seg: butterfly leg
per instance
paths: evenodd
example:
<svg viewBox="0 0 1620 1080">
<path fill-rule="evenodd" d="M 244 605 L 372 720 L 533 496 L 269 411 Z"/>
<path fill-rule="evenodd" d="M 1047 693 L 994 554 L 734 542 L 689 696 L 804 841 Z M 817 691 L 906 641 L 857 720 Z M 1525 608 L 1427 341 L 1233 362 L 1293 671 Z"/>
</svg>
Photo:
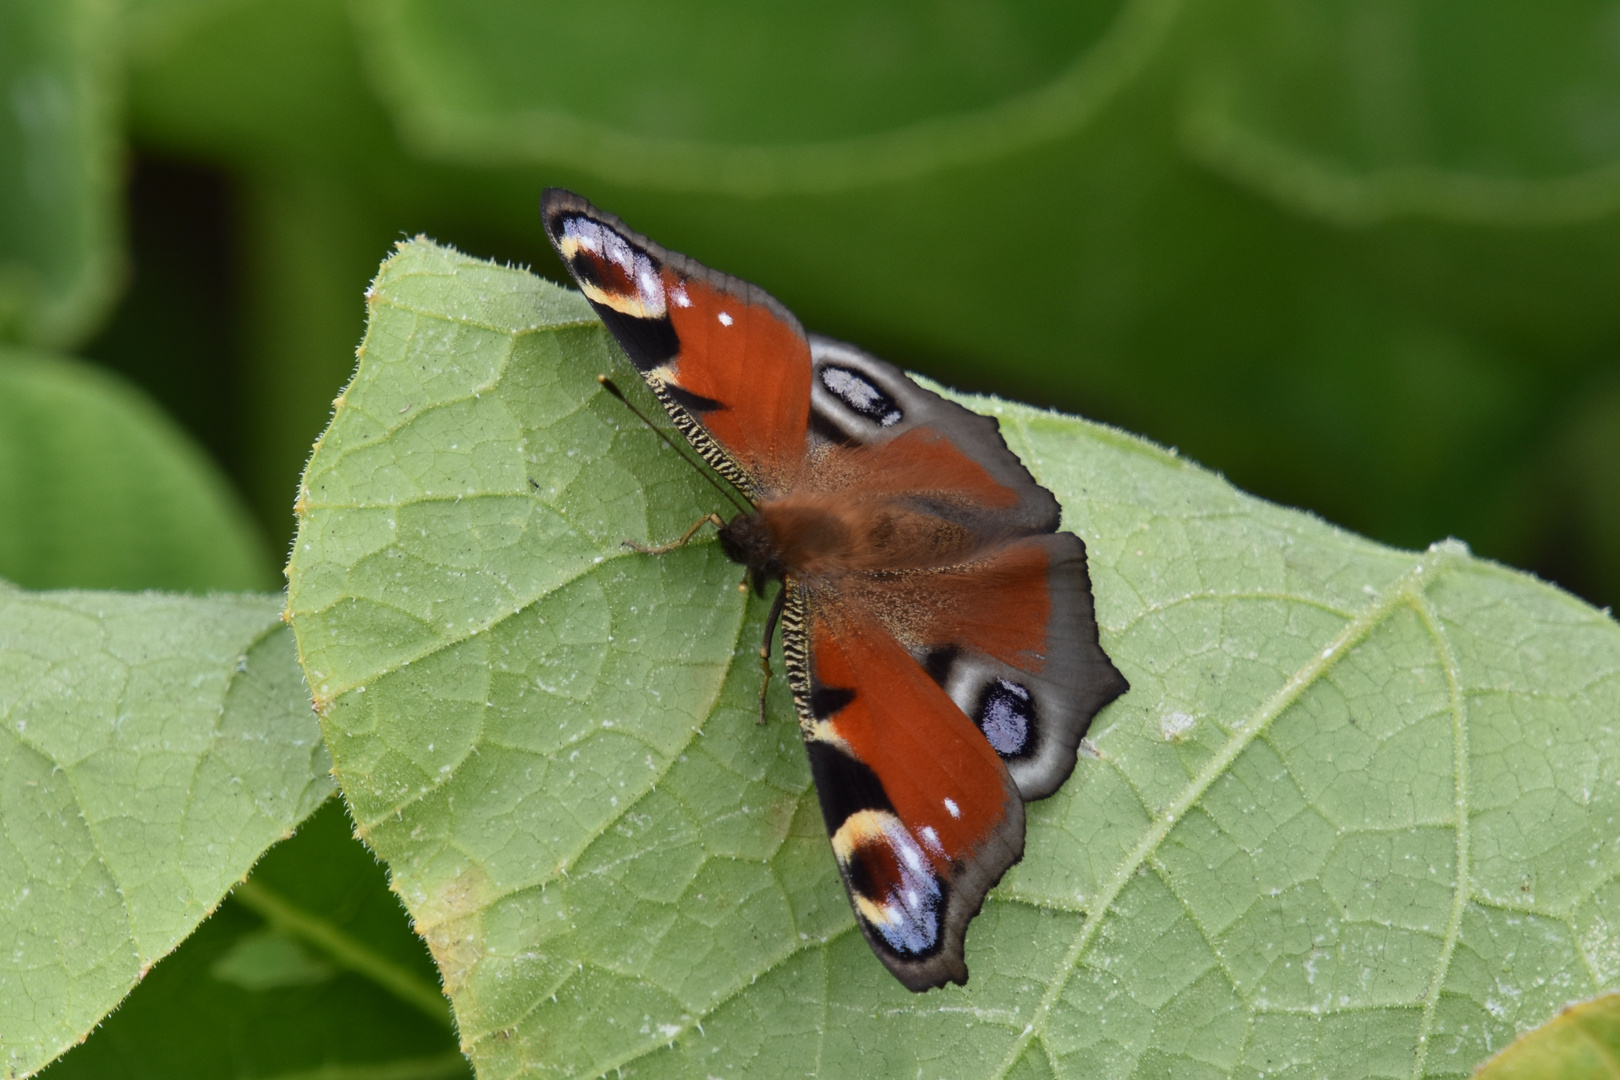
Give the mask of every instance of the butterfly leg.
<svg viewBox="0 0 1620 1080">
<path fill-rule="evenodd" d="M 770 663 L 771 647 L 777 624 L 783 612 L 787 595 L 786 583 L 782 583 L 774 600 L 767 618 L 763 643 L 759 653 L 763 674 L 759 697 L 759 724 L 763 725 L 766 721 L 766 696 L 772 673 Z"/>
<path fill-rule="evenodd" d="M 723 528 L 724 522 L 718 514 L 709 514 L 695 523 L 678 539 L 670 543 L 658 545 L 645 545 L 629 540 L 624 541 L 624 545 L 642 554 L 661 555 L 685 546 L 703 525 L 712 523 L 716 528 Z"/>
</svg>

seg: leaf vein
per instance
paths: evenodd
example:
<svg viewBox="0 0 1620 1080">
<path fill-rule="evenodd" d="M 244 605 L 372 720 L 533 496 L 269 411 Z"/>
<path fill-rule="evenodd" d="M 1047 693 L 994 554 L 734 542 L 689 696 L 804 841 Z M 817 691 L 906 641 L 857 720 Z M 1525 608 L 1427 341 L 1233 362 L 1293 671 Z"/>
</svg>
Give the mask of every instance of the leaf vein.
<svg viewBox="0 0 1620 1080">
<path fill-rule="evenodd" d="M 1423 1075 L 1438 1002 L 1461 931 L 1462 918 L 1472 892 L 1470 857 L 1469 751 L 1467 703 L 1460 666 L 1440 617 L 1432 602 L 1423 590 L 1417 588 L 1412 595 L 1412 604 L 1434 642 L 1445 675 L 1451 706 L 1454 752 L 1454 802 L 1456 814 L 1456 881 L 1452 908 L 1436 969 L 1425 999 L 1415 1053 L 1412 1076 L 1416 1080 Z"/>
<path fill-rule="evenodd" d="M 1102 889 L 1092 917 L 1086 919 L 1067 952 L 1063 956 L 1027 1030 L 1016 1041 L 992 1076 L 1004 1079 L 1017 1062 L 1028 1039 L 1037 1032 L 1043 1033 L 1056 1001 L 1125 886 L 1197 800 L 1230 766 L 1241 752 L 1333 664 L 1398 609 L 1411 604 L 1426 582 L 1459 555 L 1461 544 L 1442 544 L 1431 547 L 1411 568 L 1375 599 L 1320 652 L 1315 654 L 1234 731 L 1223 750 L 1212 757 L 1192 783 L 1156 820 Z"/>
</svg>

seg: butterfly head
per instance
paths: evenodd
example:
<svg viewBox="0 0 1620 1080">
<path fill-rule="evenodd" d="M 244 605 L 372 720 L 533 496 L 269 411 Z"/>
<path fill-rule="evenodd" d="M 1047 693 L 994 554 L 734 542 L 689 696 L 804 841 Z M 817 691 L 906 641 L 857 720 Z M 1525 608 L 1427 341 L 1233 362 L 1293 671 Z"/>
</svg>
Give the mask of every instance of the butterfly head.
<svg viewBox="0 0 1620 1080">
<path fill-rule="evenodd" d="M 722 549 L 730 560 L 749 568 L 756 592 L 762 593 L 766 583 L 783 577 L 785 569 L 777 539 L 762 515 L 757 513 L 739 515 L 720 529 L 718 535 Z"/>
</svg>

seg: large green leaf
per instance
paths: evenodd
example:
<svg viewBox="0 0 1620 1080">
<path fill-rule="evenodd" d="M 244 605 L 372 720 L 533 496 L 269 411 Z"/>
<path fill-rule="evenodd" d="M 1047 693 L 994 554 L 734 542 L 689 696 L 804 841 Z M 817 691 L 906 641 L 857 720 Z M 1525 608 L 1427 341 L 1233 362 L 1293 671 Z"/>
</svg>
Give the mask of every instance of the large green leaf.
<svg viewBox="0 0 1620 1080">
<path fill-rule="evenodd" d="M 117 5 L 109 0 L 19 0 L 0 6 L 0 93 L 7 106 L 0 110 L 0 339 L 61 343 L 85 336 L 112 298 L 121 264 L 117 220 L 119 138 L 116 126 L 118 100 Z"/>
<path fill-rule="evenodd" d="M 1605 43 L 1615 15 L 1608 4 L 1591 0 L 1552 7 L 1493 2 L 1458 5 L 1382 0 L 1247 1 L 1238 5 L 1201 73 L 1187 127 L 1190 149 L 1213 167 L 1301 212 L 1351 224 L 1415 215 L 1513 225 L 1578 222 L 1611 215 L 1620 207 L 1620 131 L 1611 120 L 1620 106 L 1620 66 Z"/>
<path fill-rule="evenodd" d="M 1100 416 L 1184 449 L 1249 487 L 1395 544 L 1418 545 L 1447 534 L 1608 600 L 1620 550 L 1585 507 L 1607 505 L 1549 450 L 1587 404 L 1620 325 L 1620 217 L 1581 197 L 1541 215 L 1489 217 L 1434 199 L 1375 213 L 1320 211 L 1289 185 L 1337 193 L 1415 163 L 1441 179 L 1482 176 L 1555 204 L 1564 183 L 1610 161 L 1602 102 L 1613 70 L 1597 5 L 1378 5 L 1282 4 L 1081 0 L 1079 13 L 1005 15 L 1069 25 L 1075 83 L 1045 67 L 1046 87 L 879 131 L 846 107 L 827 120 L 848 136 L 819 142 L 803 122 L 809 75 L 778 63 L 736 99 L 737 64 L 679 69 L 684 46 L 655 5 L 440 4 L 435 0 L 142 0 L 142 11 L 197 11 L 136 65 L 130 97 L 137 141 L 245 175 L 252 398 L 253 498 L 268 520 L 283 504 L 358 332 L 359 305 L 334 304 L 327 281 L 362 288 L 383 242 L 419 232 L 499 257 L 557 270 L 533 216 L 542 185 L 572 185 L 668 245 L 768 287 L 810 323 L 933 376 Z M 1366 67 L 1400 59 L 1358 28 L 1408 17 L 1424 31 L 1409 52 L 1416 86 L 1446 95 L 1437 153 L 1356 157 L 1358 122 L 1378 135 L 1424 96 L 1361 97 Z M 730 119 L 781 134 L 738 147 L 711 118 L 696 137 L 657 121 L 666 88 L 677 83 Z M 900 48 L 848 85 L 899 79 L 912 105 L 956 91 Z M 974 4 L 884 5 L 865 16 L 934 41 Z M 767 26 L 778 58 L 812 14 L 776 4 L 769 19 L 743 4 L 732 26 Z M 544 143 L 533 120 L 568 113 L 593 132 L 624 135 L 601 153 L 569 138 Z M 896 120 L 875 89 L 865 112 Z M 554 77 L 597 64 L 571 83 Z"/>
<path fill-rule="evenodd" d="M 31 588 L 163 589 L 196 591 L 265 588 L 274 578 L 261 539 L 214 465 L 147 399 L 118 378 L 78 362 L 0 347 L 0 576 Z"/>
<path fill-rule="evenodd" d="M 88 1040 L 52 1064 L 43 1080 L 126 1080 L 191 1077 L 226 1080 L 303 1074 L 329 1080 L 453 1080 L 472 1071 L 456 1047 L 448 1004 L 439 992 L 434 967 L 372 856 L 353 838 L 340 800 L 328 800 L 291 838 L 271 848 L 242 887 L 146 979 Z"/>
<path fill-rule="evenodd" d="M 0 1070 L 7 1076 L 28 1075 L 78 1041 L 165 955 L 186 937 L 260 856 L 330 794 L 329 761 L 310 713 L 290 633 L 279 624 L 280 597 L 247 595 L 201 598 L 84 592 L 30 593 L 0 584 L 0 898 Z"/>
<path fill-rule="evenodd" d="M 678 8 L 644 0 L 589 6 L 521 7 L 495 2 L 451 4 L 438 0 L 370 0 L 359 7 L 376 80 L 394 106 L 403 131 L 429 152 L 485 163 L 535 162 L 584 168 L 624 184 L 750 193 L 827 190 L 891 182 L 967 163 L 998 158 L 1073 133 L 1153 56 L 1180 6 L 1179 0 L 1117 0 L 1072 4 L 876 5 L 844 2 L 785 9 L 721 0 Z M 535 63 L 535 42 L 545 42 L 545 63 Z"/>
<path fill-rule="evenodd" d="M 622 363 L 581 298 L 527 275 L 412 241 L 382 267 L 358 370 L 312 460 L 301 492 L 288 607 L 345 794 L 440 964 L 465 1046 L 484 1076 L 637 1074 L 1047 1076 L 1458 1075 L 1572 998 L 1620 984 L 1610 928 L 1620 921 L 1620 731 L 1620 626 L 1562 593 L 1444 543 L 1420 554 L 1387 549 L 1239 493 L 1214 476 L 1132 437 L 1068 417 L 978 398 L 1088 543 L 1104 642 L 1134 687 L 1094 725 L 1095 750 L 1056 797 L 1030 807 L 1028 854 L 990 898 L 968 936 L 969 986 L 911 996 L 869 954 L 846 909 L 781 686 L 765 728 L 753 720 L 762 604 L 738 596 L 738 571 L 708 542 L 657 559 L 626 551 L 621 539 L 668 538 L 714 507 L 713 492 L 598 388 L 593 376 Z"/>
</svg>

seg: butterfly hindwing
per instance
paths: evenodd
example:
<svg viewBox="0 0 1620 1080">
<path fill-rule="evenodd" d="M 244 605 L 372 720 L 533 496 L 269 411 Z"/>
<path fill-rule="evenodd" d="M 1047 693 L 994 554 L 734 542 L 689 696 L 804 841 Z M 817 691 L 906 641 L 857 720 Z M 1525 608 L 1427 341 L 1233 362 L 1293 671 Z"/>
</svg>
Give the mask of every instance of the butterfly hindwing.
<svg viewBox="0 0 1620 1080">
<path fill-rule="evenodd" d="M 997 754 L 959 708 L 881 625 L 852 610 L 798 595 L 784 624 L 785 646 L 813 776 L 834 853 L 857 922 L 875 953 L 900 981 L 914 991 L 967 980 L 963 936 L 989 889 L 1023 853 L 1023 801 Z"/>
<path fill-rule="evenodd" d="M 1097 711 L 1129 689 L 1126 681 L 1099 646 L 1083 543 L 1070 533 L 1048 533 L 1009 543 L 981 562 L 959 572 L 941 572 L 932 592 L 934 618 L 914 652 L 934 679 L 978 727 L 1003 760 L 1026 802 L 1055 793 L 1072 772 L 1080 743 Z"/>
<path fill-rule="evenodd" d="M 542 216 L 549 238 L 582 291 L 678 425 L 708 461 L 748 494 L 779 488 L 795 476 L 805 456 L 810 410 L 810 350 L 802 327 L 790 312 L 757 286 L 711 270 L 682 255 L 670 252 L 573 193 L 550 188 L 542 198 Z"/>
</svg>

